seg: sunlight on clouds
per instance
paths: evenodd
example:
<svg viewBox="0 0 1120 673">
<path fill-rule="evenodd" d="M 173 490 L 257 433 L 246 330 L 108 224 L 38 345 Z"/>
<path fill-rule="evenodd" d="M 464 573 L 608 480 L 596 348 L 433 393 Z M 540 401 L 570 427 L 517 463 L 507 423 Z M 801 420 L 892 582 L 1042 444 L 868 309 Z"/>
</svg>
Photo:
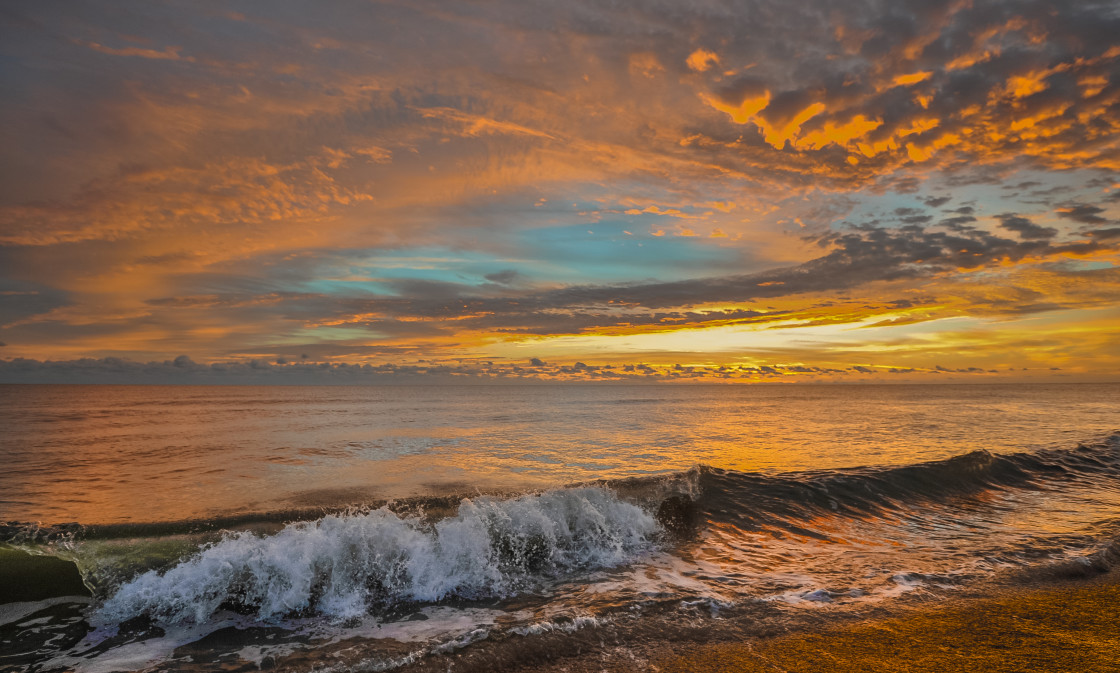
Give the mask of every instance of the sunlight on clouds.
<svg viewBox="0 0 1120 673">
<path fill-rule="evenodd" d="M 784 119 L 773 123 L 763 117 L 759 117 L 756 121 L 767 143 L 779 150 L 783 149 L 787 141 L 794 140 L 800 132 L 803 124 L 814 117 L 824 112 L 826 108 L 825 104 L 817 102 L 810 105 L 788 119 Z"/>
<path fill-rule="evenodd" d="M 766 91 L 762 95 L 751 98 L 745 98 L 735 106 L 707 95 L 701 94 L 702 99 L 706 101 L 708 105 L 728 115 L 736 124 L 746 124 L 754 120 L 757 114 L 767 107 L 771 99 L 770 91 Z"/>
<path fill-rule="evenodd" d="M 1120 110 L 1120 17 L 1091 2 L 1049 5 L 883 2 L 862 6 L 753 0 L 735 8 L 494 3 L 440 8 L 373 3 L 311 13 L 297 5 L 246 4 L 235 17 L 185 5 L 152 5 L 142 14 L 94 0 L 90 10 L 63 21 L 47 7 L 20 2 L 2 19 L 10 84 L 0 115 L 5 148 L 0 215 L 0 357 L 122 356 L 160 360 L 185 352 L 200 361 L 313 354 L 334 363 L 394 364 L 396 359 L 536 357 L 682 364 L 788 366 L 782 375 L 875 375 L 851 368 L 911 368 L 934 376 L 941 370 L 1042 367 L 1048 357 L 1074 372 L 1118 365 L 1101 325 L 1118 300 Z M 558 362 L 549 375 L 575 378 L 608 375 Z"/>
<path fill-rule="evenodd" d="M 915 73 L 896 75 L 892 82 L 892 86 L 907 86 L 919 83 L 929 79 L 933 75 L 933 71 L 924 71 Z"/>
<path fill-rule="evenodd" d="M 656 358 L 659 352 L 672 359 L 687 354 L 734 357 L 738 353 L 780 350 L 807 344 L 853 347 L 859 347 L 886 335 L 897 335 L 899 331 L 872 327 L 872 320 L 849 322 L 842 320 L 839 324 L 815 324 L 806 326 L 800 321 L 778 321 L 755 326 L 728 325 L 701 329 L 681 329 L 670 331 L 612 336 L 570 336 L 546 338 L 492 347 L 492 355 L 511 356 L 511 348 L 528 349 L 548 357 L 574 356 L 581 354 L 607 359 L 635 355 Z M 930 328 L 924 325 L 920 330 L 925 331 Z M 868 333 L 868 329 L 880 331 Z M 960 319 L 947 319 L 955 322 Z"/>
<path fill-rule="evenodd" d="M 704 72 L 719 64 L 720 60 L 719 56 L 715 53 L 703 48 L 699 48 L 690 54 L 686 61 L 689 68 L 698 72 Z"/>
<path fill-rule="evenodd" d="M 806 147 L 817 150 L 833 143 L 845 148 L 854 140 L 864 136 L 882 125 L 882 120 L 869 120 L 861 115 L 856 115 L 849 123 L 837 125 L 830 121 L 826 122 L 823 128 L 807 133 L 795 141 L 794 146 L 800 149 Z"/>
</svg>

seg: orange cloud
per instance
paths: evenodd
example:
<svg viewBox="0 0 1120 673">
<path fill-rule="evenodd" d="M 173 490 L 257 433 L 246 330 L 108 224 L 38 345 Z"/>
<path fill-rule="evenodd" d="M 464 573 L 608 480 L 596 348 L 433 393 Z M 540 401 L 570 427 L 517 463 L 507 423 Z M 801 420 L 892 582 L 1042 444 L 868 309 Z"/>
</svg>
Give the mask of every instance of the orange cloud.
<svg viewBox="0 0 1120 673">
<path fill-rule="evenodd" d="M 1078 83 L 1082 88 L 1082 98 L 1090 98 L 1096 96 L 1105 90 L 1110 81 L 1108 77 L 1100 74 L 1088 74 L 1078 79 Z"/>
<path fill-rule="evenodd" d="M 75 40 L 75 43 L 80 44 L 100 53 L 112 55 L 137 57 L 146 59 L 196 62 L 194 57 L 185 57 L 180 55 L 181 47 L 168 47 L 161 51 L 150 49 L 132 47 L 118 48 L 111 48 L 98 43 L 79 40 Z"/>
<path fill-rule="evenodd" d="M 763 95 L 751 98 L 746 98 L 736 105 L 731 105 L 721 100 L 702 94 L 702 98 L 710 106 L 728 115 L 736 124 L 746 124 L 754 119 L 758 113 L 767 107 L 771 99 L 770 91 L 766 91 Z"/>
<path fill-rule="evenodd" d="M 550 134 L 512 122 L 493 119 L 480 115 L 475 115 L 451 108 L 415 108 L 424 118 L 450 122 L 460 127 L 458 131 L 467 136 L 474 136 L 486 133 L 495 133 L 518 134 L 537 137 L 551 140 L 556 138 Z"/>
<path fill-rule="evenodd" d="M 1048 85 L 1045 80 L 1050 73 L 1049 71 L 1038 71 L 1021 76 L 1014 76 L 1010 78 L 1003 90 L 1005 94 L 1016 99 L 1023 98 L 1048 89 Z"/>
<path fill-rule="evenodd" d="M 699 48 L 691 53 L 686 60 L 686 63 L 690 69 L 699 72 L 705 72 L 714 66 L 720 64 L 720 57 L 714 52 L 703 48 Z"/>
<path fill-rule="evenodd" d="M 818 150 L 830 144 L 846 147 L 855 139 L 863 137 L 868 133 L 878 128 L 884 123 L 880 120 L 870 120 L 861 115 L 856 115 L 848 123 L 837 125 L 829 119 L 821 129 L 810 132 L 799 138 L 793 144 L 799 149 L 809 148 Z"/>
<path fill-rule="evenodd" d="M 630 71 L 632 74 L 639 75 L 646 78 L 652 78 L 665 71 L 664 67 L 655 53 L 649 52 L 642 52 L 631 55 L 630 60 Z"/>
<path fill-rule="evenodd" d="M 343 187 L 319 168 L 337 162 L 337 154 L 329 153 L 291 164 L 273 164 L 257 159 L 239 159 L 193 167 L 135 170 L 122 174 L 114 184 L 87 191 L 72 203 L 27 205 L 0 209 L 1 242 L 19 245 L 45 245 L 94 239 L 115 240 L 139 232 L 178 229 L 190 226 L 215 227 L 233 224 L 296 221 L 323 214 L 333 205 L 347 205 L 372 198 L 367 194 Z"/>
<path fill-rule="evenodd" d="M 946 69 L 951 71 L 956 70 L 963 70 L 988 61 L 992 59 L 994 55 L 991 51 L 983 50 L 984 51 L 973 53 L 967 53 L 957 57 L 946 64 Z"/>
<path fill-rule="evenodd" d="M 787 120 L 773 124 L 760 117 L 756 121 L 763 133 L 765 140 L 776 149 L 782 149 L 787 141 L 795 140 L 803 124 L 810 119 L 824 112 L 826 108 L 824 104 L 818 102 L 810 105 L 800 111 Z"/>
<path fill-rule="evenodd" d="M 892 82 L 892 86 L 908 86 L 928 80 L 933 75 L 933 71 L 923 71 L 914 73 L 898 75 L 895 76 Z"/>
</svg>

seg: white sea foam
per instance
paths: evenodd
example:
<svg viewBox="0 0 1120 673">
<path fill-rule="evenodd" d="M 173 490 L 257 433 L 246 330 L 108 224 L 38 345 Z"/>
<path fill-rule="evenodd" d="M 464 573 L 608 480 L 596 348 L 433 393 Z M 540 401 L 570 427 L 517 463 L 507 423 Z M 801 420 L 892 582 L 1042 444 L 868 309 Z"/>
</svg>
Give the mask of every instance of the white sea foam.
<svg viewBox="0 0 1120 673">
<path fill-rule="evenodd" d="M 122 585 L 97 611 L 97 621 L 108 625 L 142 614 L 163 622 L 203 622 L 227 602 L 251 611 L 259 619 L 272 619 L 293 613 L 312 612 L 338 619 L 357 617 L 382 604 L 437 601 L 452 596 L 468 598 L 509 595 L 547 575 L 570 570 L 612 566 L 628 561 L 647 547 L 659 527 L 651 515 L 602 488 L 572 488 L 504 500 L 485 498 L 462 501 L 457 515 L 427 526 L 417 517 L 402 517 L 385 508 L 366 513 L 328 516 L 313 522 L 293 523 L 269 538 L 246 532 L 230 534 L 164 572 L 149 571 Z"/>
<path fill-rule="evenodd" d="M 600 626 L 608 623 L 612 620 L 586 615 L 577 615 L 577 616 L 564 620 L 538 622 L 511 629 L 510 632 L 523 636 L 529 636 L 552 632 L 571 633 L 587 627 Z"/>
</svg>

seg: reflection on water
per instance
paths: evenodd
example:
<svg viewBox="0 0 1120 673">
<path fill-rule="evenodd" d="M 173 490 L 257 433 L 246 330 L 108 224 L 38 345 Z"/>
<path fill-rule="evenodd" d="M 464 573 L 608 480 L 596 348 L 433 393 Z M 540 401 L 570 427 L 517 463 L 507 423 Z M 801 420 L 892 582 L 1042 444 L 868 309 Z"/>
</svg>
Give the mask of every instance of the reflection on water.
<svg viewBox="0 0 1120 673">
<path fill-rule="evenodd" d="M 996 452 L 1030 451 L 1117 429 L 1120 385 L 1069 385 L 697 386 L 283 387 L 0 386 L 0 452 L 7 468 L 0 474 L 0 510 L 8 520 L 99 523 L 174 520 L 311 505 L 331 506 L 433 492 L 515 491 L 585 481 L 681 471 L 700 464 L 743 471 L 797 471 L 868 465 L 900 465 L 939 459 L 980 449 Z"/>
<path fill-rule="evenodd" d="M 0 604 L 0 667 L 23 671 L 334 669 L 386 670 L 452 651 L 481 660 L 508 646 L 546 657 L 613 628 L 627 644 L 656 643 L 687 630 L 785 630 L 817 611 L 836 614 L 895 603 L 898 596 L 929 598 L 998 579 L 1005 570 L 1027 582 L 1050 573 L 1084 573 L 1120 566 L 1120 385 L 1014 386 L 823 386 L 256 388 L 0 386 L 0 445 L 7 470 L 0 472 L 0 523 L 0 575 L 0 583 L 24 587 L 23 602 Z"/>
</svg>

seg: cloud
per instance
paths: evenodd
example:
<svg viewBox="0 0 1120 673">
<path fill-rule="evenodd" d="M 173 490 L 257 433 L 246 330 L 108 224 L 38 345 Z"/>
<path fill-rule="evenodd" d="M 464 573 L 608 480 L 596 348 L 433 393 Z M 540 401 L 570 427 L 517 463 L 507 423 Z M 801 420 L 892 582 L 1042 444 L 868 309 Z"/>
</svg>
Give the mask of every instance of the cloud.
<svg viewBox="0 0 1120 673">
<path fill-rule="evenodd" d="M 1087 230 L 1086 235 L 1096 240 L 1109 240 L 1120 239 L 1120 227 L 1109 227 L 1111 228 L 1106 228 Z"/>
<path fill-rule="evenodd" d="M 343 206 L 369 199 L 369 195 L 341 187 L 322 170 L 327 159 L 321 156 L 283 166 L 256 159 L 240 159 L 197 166 L 160 169 L 131 167 L 121 172 L 110 185 L 91 186 L 70 200 L 0 207 L 0 245 L 51 245 L 94 239 L 121 240 L 140 234 L 159 234 L 193 228 L 198 233 L 205 231 L 221 237 L 223 228 L 271 225 L 275 233 L 284 232 L 279 223 L 292 228 L 321 220 L 330 205 Z"/>
<path fill-rule="evenodd" d="M 1058 209 L 1057 213 L 1060 217 L 1087 224 L 1103 224 L 1109 221 L 1107 218 L 1100 216 L 1100 213 L 1105 212 L 1103 208 L 1086 204 L 1071 204 L 1073 205 Z"/>
<path fill-rule="evenodd" d="M 43 284 L 27 281 L 0 278 L 0 328 L 8 327 L 39 315 L 42 315 L 72 302 L 67 293 Z"/>
<path fill-rule="evenodd" d="M 195 58 L 188 56 L 184 57 L 179 54 L 181 47 L 167 47 L 162 50 L 132 47 L 113 48 L 93 42 L 88 42 L 80 40 L 74 40 L 75 44 L 80 44 L 100 53 L 121 56 L 129 56 L 150 59 L 195 62 Z"/>
<path fill-rule="evenodd" d="M 703 48 L 699 48 L 690 54 L 686 60 L 686 63 L 690 69 L 699 72 L 704 72 L 719 64 L 720 60 L 717 54 L 709 50 Z"/>
<path fill-rule="evenodd" d="M 489 281 L 498 285 L 508 286 L 516 283 L 522 280 L 523 276 L 516 270 L 509 269 L 485 275 L 484 278 Z"/>
<path fill-rule="evenodd" d="M 769 299 L 847 292 L 874 283 L 931 279 L 943 274 L 997 268 L 1031 259 L 1040 263 L 1070 255 L 1080 256 L 1117 250 L 1115 245 L 1098 240 L 1053 241 L 1054 235 L 1034 236 L 1031 223 L 1011 214 L 1000 220 L 1021 237 L 1006 238 L 973 228 L 950 232 L 914 225 L 897 228 L 863 225 L 815 236 L 809 240 L 827 252 L 803 264 L 750 274 L 662 282 L 607 285 L 578 285 L 546 290 L 528 289 L 500 296 L 483 296 L 467 284 L 397 283 L 397 297 L 358 298 L 306 297 L 307 304 L 331 315 L 330 323 L 390 332 L 395 324 L 412 334 L 434 334 L 443 329 L 472 330 L 480 333 L 553 335 L 617 329 L 625 331 L 665 330 L 789 319 L 789 311 L 738 309 L 689 309 L 680 307 L 764 301 Z M 1036 300 L 1028 297 L 1019 303 L 1034 305 Z"/>
<path fill-rule="evenodd" d="M 979 292 L 977 276 L 1038 280 L 1042 265 L 1055 265 L 1048 287 L 998 301 L 1017 307 L 1069 306 L 1065 290 L 1087 276 L 1087 267 L 1114 264 L 1116 191 L 1120 17 L 1105 3 L 871 1 L 857 6 L 822 2 L 664 3 L 635 7 L 588 1 L 345 5 L 322 13 L 297 5 L 248 2 L 234 15 L 158 3 L 141 12 L 97 0 L 64 22 L 48 7 L 25 2 L 5 13 L 7 93 L 0 114 L 5 160 L 0 168 L 0 274 L 0 328 L 16 353 L 50 359 L 123 354 L 157 363 L 180 351 L 205 361 L 244 355 L 378 359 L 471 354 L 489 343 L 574 334 L 623 334 L 751 324 L 797 315 L 806 322 L 838 320 L 839 306 L 861 306 L 844 319 L 888 311 L 882 296 L 936 297 L 960 316 L 993 312 L 995 291 Z M 880 315 L 898 328 L 929 317 Z"/>
<path fill-rule="evenodd" d="M 971 223 L 977 222 L 977 218 L 970 215 L 961 215 L 956 217 L 945 218 L 939 221 L 938 224 L 959 232 L 965 232 L 973 229 Z"/>
<path fill-rule="evenodd" d="M 1010 231 L 1017 232 L 1022 239 L 1045 239 L 1052 238 L 1058 234 L 1056 229 L 1037 225 L 1026 218 L 1012 213 L 996 216 L 999 221 L 999 226 Z"/>
<path fill-rule="evenodd" d="M 700 381 L 835 380 L 856 375 L 878 374 L 880 366 L 821 367 L 798 364 L 751 365 L 686 365 L 679 363 L 612 365 L 593 365 L 578 361 L 568 364 L 547 364 L 534 358 L 527 369 L 512 363 L 475 360 L 468 363 L 386 364 L 375 365 L 343 362 L 323 363 L 290 362 L 286 360 L 251 359 L 200 364 L 184 355 L 171 360 L 142 362 L 116 357 L 67 360 L 0 359 L 0 383 L 37 383 L 205 385 L 393 385 L 402 383 L 440 385 L 472 383 L 479 384 L 523 381 L 544 382 L 588 381 L 610 383 L 654 382 L 676 380 Z M 941 372 L 972 374 L 990 373 L 980 368 L 932 369 L 882 367 L 886 371 L 927 376 Z"/>
</svg>

